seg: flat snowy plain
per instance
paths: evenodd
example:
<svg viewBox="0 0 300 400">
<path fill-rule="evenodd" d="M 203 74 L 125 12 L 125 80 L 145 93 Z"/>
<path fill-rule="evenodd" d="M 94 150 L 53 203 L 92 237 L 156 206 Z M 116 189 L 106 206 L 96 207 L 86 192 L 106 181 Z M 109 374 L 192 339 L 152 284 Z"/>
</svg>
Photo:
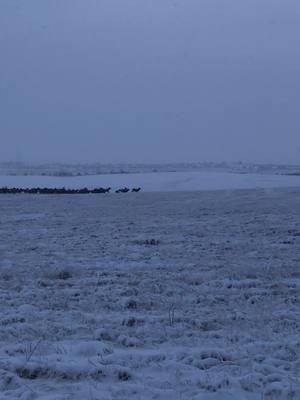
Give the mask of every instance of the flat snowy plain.
<svg viewBox="0 0 300 400">
<path fill-rule="evenodd" d="M 212 400 L 300 400 L 300 297 L 300 192 L 299 188 L 226 190 L 194 192 L 59 196 L 19 195 L 0 195 L 0 399 L 89 400 L 137 399 Z"/>
<path fill-rule="evenodd" d="M 0 187 L 20 187 L 24 188 L 37 187 L 46 187 L 51 188 L 55 187 L 78 188 L 112 187 L 113 190 L 126 186 L 131 187 L 141 186 L 143 191 L 150 192 L 192 191 L 203 190 L 236 189 L 267 188 L 300 186 L 300 176 L 275 175 L 269 174 L 243 174 L 215 171 L 201 171 L 189 172 L 164 172 L 154 173 L 120 174 L 91 175 L 72 177 L 27 176 L 10 176 L 0 175 Z"/>
</svg>

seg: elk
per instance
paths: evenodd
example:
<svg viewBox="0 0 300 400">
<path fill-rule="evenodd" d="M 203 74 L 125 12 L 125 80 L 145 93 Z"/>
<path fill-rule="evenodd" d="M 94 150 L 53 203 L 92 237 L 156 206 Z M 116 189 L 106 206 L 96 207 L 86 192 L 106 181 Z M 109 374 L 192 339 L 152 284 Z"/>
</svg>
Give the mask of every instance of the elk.
<svg viewBox="0 0 300 400">
<path fill-rule="evenodd" d="M 126 193 L 130 191 L 130 189 L 126 187 L 116 190 L 116 193 Z"/>
</svg>

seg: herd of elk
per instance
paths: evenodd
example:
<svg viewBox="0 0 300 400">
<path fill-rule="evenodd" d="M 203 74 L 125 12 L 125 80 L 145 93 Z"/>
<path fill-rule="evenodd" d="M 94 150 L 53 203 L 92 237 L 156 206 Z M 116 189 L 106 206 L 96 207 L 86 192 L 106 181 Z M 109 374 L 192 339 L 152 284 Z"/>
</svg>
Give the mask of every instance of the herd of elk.
<svg viewBox="0 0 300 400">
<path fill-rule="evenodd" d="M 2 187 L 0 190 L 0 194 L 16 194 L 20 193 L 35 194 L 90 194 L 109 193 L 111 189 L 110 187 L 106 188 L 99 187 L 99 188 L 90 189 L 86 188 L 80 189 L 53 188 L 42 188 L 38 187 L 32 188 L 12 188 Z M 126 187 L 120 189 L 115 192 L 117 193 L 126 193 L 130 191 L 130 189 Z M 138 192 L 142 189 L 140 187 L 131 189 L 132 192 Z"/>
</svg>

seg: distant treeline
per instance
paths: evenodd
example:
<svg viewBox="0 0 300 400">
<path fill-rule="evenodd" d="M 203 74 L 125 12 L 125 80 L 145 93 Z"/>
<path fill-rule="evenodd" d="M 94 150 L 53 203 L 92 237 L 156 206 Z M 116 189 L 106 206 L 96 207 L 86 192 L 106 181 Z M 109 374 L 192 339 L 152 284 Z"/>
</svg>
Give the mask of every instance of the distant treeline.
<svg viewBox="0 0 300 400">
<path fill-rule="evenodd" d="M 108 193 L 111 191 L 111 187 L 105 188 L 100 187 L 98 188 L 90 189 L 86 188 L 78 189 L 54 188 L 42 188 L 38 187 L 34 188 L 12 188 L 2 187 L 0 190 L 0 194 L 20 194 L 24 193 L 29 194 L 91 194 Z M 130 189 L 126 187 L 116 190 L 116 193 L 138 192 L 142 189 L 140 188 L 134 188 Z"/>
<path fill-rule="evenodd" d="M 292 176 L 300 176 L 300 172 L 294 172 L 290 173 L 286 173 L 285 175 Z"/>
</svg>

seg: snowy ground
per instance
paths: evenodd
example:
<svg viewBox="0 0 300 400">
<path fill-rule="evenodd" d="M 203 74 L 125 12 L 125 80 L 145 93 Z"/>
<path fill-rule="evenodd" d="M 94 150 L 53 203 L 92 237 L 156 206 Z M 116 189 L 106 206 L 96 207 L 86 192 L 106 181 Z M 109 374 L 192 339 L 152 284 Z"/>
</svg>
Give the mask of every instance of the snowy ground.
<svg viewBox="0 0 300 400">
<path fill-rule="evenodd" d="M 0 175 L 0 187 L 17 187 L 21 188 L 40 187 L 46 187 L 51 188 L 55 187 L 78 188 L 112 187 L 113 190 L 126 186 L 130 188 L 140 186 L 144 192 L 154 192 L 187 191 L 206 190 L 229 189 L 241 189 L 264 188 L 285 187 L 300 186 L 300 176 L 273 175 L 271 174 L 243 174 L 218 171 L 188 171 L 186 172 L 169 172 L 126 174 L 99 175 L 68 177 L 30 176 L 10 176 Z"/>
<path fill-rule="evenodd" d="M 145 193 L 122 195 L 84 195 L 70 196 L 2 195 L 0 200 L 0 399 L 145 400 L 151 399 L 196 400 L 255 400 L 300 399 L 300 297 L 300 189 L 252 190 L 182 193 Z"/>
</svg>

